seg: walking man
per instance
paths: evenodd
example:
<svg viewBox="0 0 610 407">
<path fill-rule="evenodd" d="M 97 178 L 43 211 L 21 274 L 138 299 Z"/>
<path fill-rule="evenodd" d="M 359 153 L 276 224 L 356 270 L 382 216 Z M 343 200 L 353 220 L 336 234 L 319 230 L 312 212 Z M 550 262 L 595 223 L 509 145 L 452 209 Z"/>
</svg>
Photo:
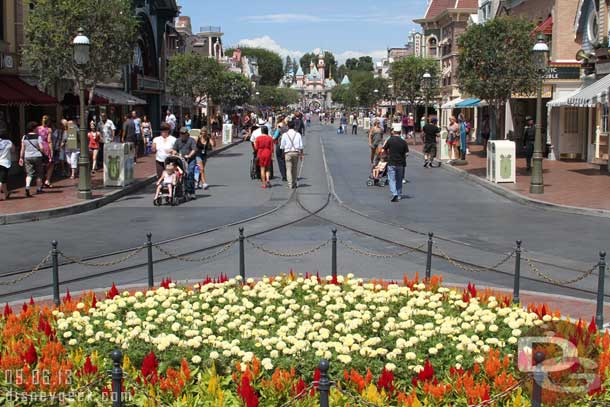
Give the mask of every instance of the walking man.
<svg viewBox="0 0 610 407">
<path fill-rule="evenodd" d="M 303 146 L 301 134 L 295 130 L 295 124 L 292 120 L 288 122 L 288 131 L 282 135 L 280 148 L 284 151 L 284 155 L 286 164 L 287 179 L 289 188 L 293 189 L 297 188 L 298 168 L 299 159 L 303 159 Z"/>
<path fill-rule="evenodd" d="M 187 194 L 194 198 L 195 196 L 195 186 L 194 177 L 196 165 L 196 158 L 197 148 L 195 140 L 190 137 L 187 127 L 182 127 L 180 130 L 180 137 L 175 142 L 173 146 L 172 154 L 182 157 L 188 164 L 185 188 Z"/>
<path fill-rule="evenodd" d="M 388 171 L 389 185 L 392 196 L 391 202 L 397 202 L 401 200 L 403 182 L 406 164 L 406 157 L 409 151 L 407 142 L 400 137 L 401 133 L 401 127 L 400 124 L 392 129 L 392 135 L 386 141 L 383 148 L 387 155 L 388 159 Z"/>
<path fill-rule="evenodd" d="M 432 118 L 430 123 L 426 124 L 423 129 L 424 135 L 424 155 L 425 161 L 424 168 L 433 167 L 433 161 L 436 156 L 437 152 L 437 137 L 440 135 L 441 129 L 437 126 L 438 120 L 437 118 Z"/>
<path fill-rule="evenodd" d="M 526 151 L 526 159 L 527 171 L 531 171 L 532 166 L 531 166 L 534 149 L 535 137 L 536 127 L 535 129 L 534 119 L 530 116 L 526 116 L 526 125 L 524 131 L 524 144 Z"/>
<path fill-rule="evenodd" d="M 176 128 L 177 118 L 168 108 L 166 116 L 165 121 L 170 127 L 170 135 L 173 135 L 175 131 Z"/>
<path fill-rule="evenodd" d="M 358 123 L 357 115 L 353 114 L 351 116 L 352 131 L 352 135 L 357 135 Z"/>
</svg>

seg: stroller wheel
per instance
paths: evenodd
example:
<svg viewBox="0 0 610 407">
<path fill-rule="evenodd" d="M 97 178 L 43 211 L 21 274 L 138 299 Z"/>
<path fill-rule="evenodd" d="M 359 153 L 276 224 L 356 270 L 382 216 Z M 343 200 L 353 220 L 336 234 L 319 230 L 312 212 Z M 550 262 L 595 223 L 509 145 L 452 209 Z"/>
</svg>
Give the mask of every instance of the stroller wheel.
<svg viewBox="0 0 610 407">
<path fill-rule="evenodd" d="M 384 187 L 386 185 L 386 181 L 384 180 L 380 180 L 378 184 L 380 187 Z"/>
<path fill-rule="evenodd" d="M 367 186 L 371 187 L 372 186 L 374 185 L 374 181 L 372 179 L 368 179 L 370 180 L 367 180 Z"/>
<path fill-rule="evenodd" d="M 177 206 L 179 203 L 179 198 L 177 197 L 173 197 L 171 202 L 171 206 Z"/>
<path fill-rule="evenodd" d="M 160 206 L 162 202 L 160 197 L 159 197 L 153 200 L 154 207 L 155 206 Z"/>
</svg>

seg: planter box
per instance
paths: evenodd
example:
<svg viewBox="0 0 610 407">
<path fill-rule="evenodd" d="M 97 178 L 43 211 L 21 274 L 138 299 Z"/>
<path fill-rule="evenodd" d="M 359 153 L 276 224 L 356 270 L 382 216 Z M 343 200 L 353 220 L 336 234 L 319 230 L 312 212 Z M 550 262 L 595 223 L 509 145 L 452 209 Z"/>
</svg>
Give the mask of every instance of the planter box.
<svg viewBox="0 0 610 407">
<path fill-rule="evenodd" d="M 601 58 L 607 59 L 609 56 L 609 52 L 608 48 L 598 48 L 600 49 L 595 49 L 595 55 L 598 59 Z"/>
</svg>

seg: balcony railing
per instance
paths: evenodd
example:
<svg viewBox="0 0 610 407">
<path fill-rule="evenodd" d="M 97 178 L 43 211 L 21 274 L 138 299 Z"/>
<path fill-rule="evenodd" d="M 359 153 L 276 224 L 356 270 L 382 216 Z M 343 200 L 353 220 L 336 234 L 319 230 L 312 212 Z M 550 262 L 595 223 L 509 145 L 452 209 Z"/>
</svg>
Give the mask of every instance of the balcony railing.
<svg viewBox="0 0 610 407">
<path fill-rule="evenodd" d="M 201 27 L 200 28 L 200 32 L 205 33 L 209 32 L 214 33 L 221 33 L 221 27 L 219 26 L 203 26 Z"/>
</svg>

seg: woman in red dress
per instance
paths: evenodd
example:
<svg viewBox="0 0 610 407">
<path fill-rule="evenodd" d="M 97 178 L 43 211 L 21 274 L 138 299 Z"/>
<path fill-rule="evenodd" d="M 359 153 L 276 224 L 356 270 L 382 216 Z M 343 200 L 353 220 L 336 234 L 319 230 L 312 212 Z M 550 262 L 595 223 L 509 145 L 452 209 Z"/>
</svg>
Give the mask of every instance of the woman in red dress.
<svg viewBox="0 0 610 407">
<path fill-rule="evenodd" d="M 261 126 L 261 135 L 256 137 L 254 146 L 256 152 L 261 175 L 262 187 L 263 189 L 272 187 L 269 178 L 272 164 L 272 157 L 274 149 L 274 145 L 272 137 L 268 135 L 269 131 L 267 126 Z"/>
</svg>

